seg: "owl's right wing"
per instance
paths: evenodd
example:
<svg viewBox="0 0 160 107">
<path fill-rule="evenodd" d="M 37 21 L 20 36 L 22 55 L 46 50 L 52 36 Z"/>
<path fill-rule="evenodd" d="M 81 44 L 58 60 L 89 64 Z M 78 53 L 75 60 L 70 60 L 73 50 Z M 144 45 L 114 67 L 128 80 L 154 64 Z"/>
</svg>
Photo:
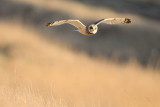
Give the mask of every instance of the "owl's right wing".
<svg viewBox="0 0 160 107">
<path fill-rule="evenodd" d="M 108 19 L 103 19 L 96 22 L 95 25 L 99 25 L 100 23 L 113 24 L 120 24 L 131 23 L 131 19 L 127 18 L 106 18 Z"/>
<path fill-rule="evenodd" d="M 65 24 L 67 23 L 70 24 L 74 26 L 80 30 L 85 29 L 87 27 L 85 25 L 78 20 L 59 20 L 61 21 L 56 21 L 49 23 L 46 25 L 47 27 L 51 26 L 55 26 Z"/>
</svg>

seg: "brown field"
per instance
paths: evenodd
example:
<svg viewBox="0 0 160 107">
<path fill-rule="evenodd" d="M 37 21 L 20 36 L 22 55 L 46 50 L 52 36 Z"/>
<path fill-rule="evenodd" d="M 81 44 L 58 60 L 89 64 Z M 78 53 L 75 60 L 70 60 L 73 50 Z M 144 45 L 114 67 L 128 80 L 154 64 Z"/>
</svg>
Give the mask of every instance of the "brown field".
<svg viewBox="0 0 160 107">
<path fill-rule="evenodd" d="M 160 78 L 159 69 L 154 68 L 150 67 L 141 67 L 136 61 L 132 60 L 127 64 L 119 64 L 113 61 L 105 60 L 104 61 L 103 57 L 97 58 L 91 58 L 86 54 L 82 52 L 81 53 L 73 52 L 70 48 L 63 45 L 55 41 L 49 42 L 41 36 L 36 32 L 27 27 L 23 27 L 20 23 L 12 23 L 1 21 L 0 24 L 0 92 L 0 106 L 3 107 L 160 107 Z"/>
<path fill-rule="evenodd" d="M 120 13 L 113 9 L 106 6 L 96 6 L 75 0 L 9 0 L 9 2 L 5 2 L 1 1 L 0 18 L 0 107 L 160 107 L 160 68 L 159 70 L 160 61 L 153 66 L 150 63 L 154 60 L 150 60 L 146 66 L 142 66 L 137 60 L 143 56 L 147 55 L 151 51 L 156 50 L 157 54 L 160 55 L 157 50 L 159 49 L 159 28 L 159 21 L 141 17 L 140 14 L 133 14 L 129 12 Z M 79 19 L 87 22 L 109 17 L 127 17 L 133 19 L 133 23 L 127 27 L 116 28 L 120 30 L 107 29 L 107 27 L 98 32 L 97 35 L 92 38 L 86 38 L 78 33 L 66 28 L 66 32 L 60 31 L 64 28 L 55 29 L 57 30 L 51 28 L 45 29 L 44 26 L 47 22 L 57 19 L 62 19 L 66 17 Z M 115 57 L 110 59 L 107 57 L 99 55 L 95 56 L 88 55 L 87 51 L 96 47 L 93 53 L 101 50 L 95 50 L 101 48 L 105 52 L 109 47 L 107 47 L 107 40 L 114 46 L 114 39 L 108 39 L 112 36 L 118 38 L 119 35 L 122 39 L 117 40 L 115 43 L 120 43 L 116 46 L 124 46 L 121 50 L 126 50 L 127 53 L 132 46 L 130 46 L 128 40 L 134 40 L 135 48 L 141 47 L 137 52 L 143 55 L 135 59 L 131 57 L 129 61 L 124 63 L 118 61 L 119 55 L 115 53 Z M 85 45 L 89 47 L 81 50 L 75 51 L 72 45 L 77 45 L 76 42 L 80 43 L 79 46 Z M 117 33 L 108 33 L 103 31 L 114 30 L 112 31 Z M 49 35 L 53 36 L 51 40 L 48 40 Z M 154 59 L 158 59 L 159 57 L 155 55 Z M 117 51 L 118 47 L 112 47 Z M 128 32 L 128 34 L 124 33 L 125 34 L 119 32 Z M 103 45 L 99 44 L 103 41 Z M 126 45 L 122 43 L 127 42 Z"/>
</svg>

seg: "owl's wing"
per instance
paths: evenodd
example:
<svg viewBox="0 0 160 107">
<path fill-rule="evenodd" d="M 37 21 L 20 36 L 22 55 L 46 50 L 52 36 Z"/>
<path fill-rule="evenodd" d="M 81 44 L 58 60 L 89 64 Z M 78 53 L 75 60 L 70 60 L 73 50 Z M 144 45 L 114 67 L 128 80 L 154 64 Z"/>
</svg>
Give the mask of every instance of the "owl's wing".
<svg viewBox="0 0 160 107">
<path fill-rule="evenodd" d="M 131 23 L 131 19 L 127 18 L 109 18 L 107 19 L 102 19 L 96 22 L 95 25 L 99 25 L 100 23 L 113 24 L 120 24 Z"/>
<path fill-rule="evenodd" d="M 60 25 L 67 23 L 72 25 L 79 29 L 85 29 L 87 27 L 85 25 L 78 20 L 59 20 L 61 21 L 56 21 L 49 23 L 46 25 L 47 27 L 51 26 L 55 26 Z"/>
</svg>

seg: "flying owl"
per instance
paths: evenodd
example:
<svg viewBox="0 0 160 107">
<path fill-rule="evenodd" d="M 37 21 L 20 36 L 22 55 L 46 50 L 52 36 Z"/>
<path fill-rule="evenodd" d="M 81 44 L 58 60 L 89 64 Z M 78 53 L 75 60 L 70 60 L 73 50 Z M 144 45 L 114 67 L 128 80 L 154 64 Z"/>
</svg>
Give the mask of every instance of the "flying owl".
<svg viewBox="0 0 160 107">
<path fill-rule="evenodd" d="M 67 23 L 72 25 L 76 27 L 77 28 L 76 32 L 77 31 L 84 35 L 88 36 L 96 34 L 98 30 L 98 26 L 100 23 L 113 24 L 120 24 L 131 23 L 131 19 L 127 18 L 109 18 L 105 19 L 102 19 L 94 23 L 89 25 L 90 26 L 86 26 L 78 20 L 71 20 L 73 19 L 68 20 L 64 20 L 56 21 L 49 23 L 46 25 L 47 27 L 51 26 L 55 26 Z"/>
</svg>

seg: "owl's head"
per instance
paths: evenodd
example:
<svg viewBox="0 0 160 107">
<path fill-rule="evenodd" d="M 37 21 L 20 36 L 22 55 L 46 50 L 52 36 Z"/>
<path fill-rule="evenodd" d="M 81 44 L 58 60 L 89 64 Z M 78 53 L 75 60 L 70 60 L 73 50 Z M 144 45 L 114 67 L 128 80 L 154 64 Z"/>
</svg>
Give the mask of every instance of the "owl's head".
<svg viewBox="0 0 160 107">
<path fill-rule="evenodd" d="M 98 29 L 97 25 L 93 24 L 92 24 L 88 26 L 88 29 L 89 33 L 94 34 L 96 33 Z"/>
</svg>

